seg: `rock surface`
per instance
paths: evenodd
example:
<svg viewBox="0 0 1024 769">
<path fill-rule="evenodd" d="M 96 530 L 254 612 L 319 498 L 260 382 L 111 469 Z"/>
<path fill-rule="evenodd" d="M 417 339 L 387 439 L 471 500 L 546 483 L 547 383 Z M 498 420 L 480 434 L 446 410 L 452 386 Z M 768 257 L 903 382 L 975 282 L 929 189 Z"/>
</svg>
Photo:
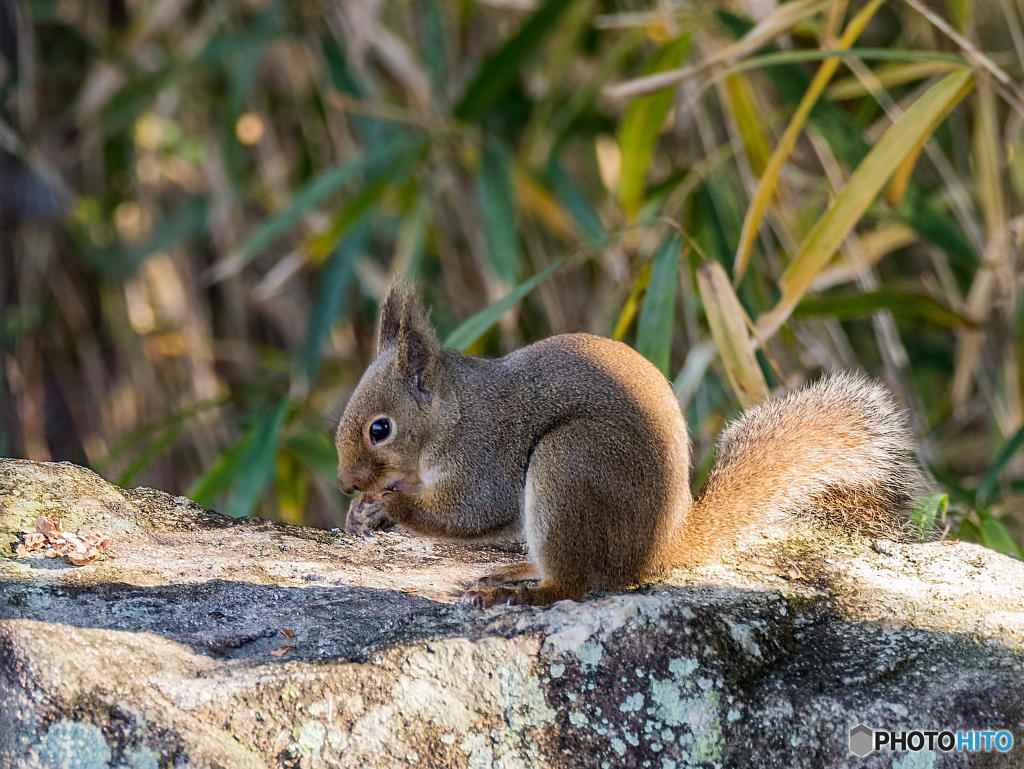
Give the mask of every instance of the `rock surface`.
<svg viewBox="0 0 1024 769">
<path fill-rule="evenodd" d="M 469 547 L 394 534 L 363 538 L 259 521 L 234 521 L 158 491 L 122 490 L 73 465 L 0 460 L 0 748 L 0 768 L 154 769 L 158 767 L 651 767 L 1024 767 L 1024 564 L 971 544 L 901 545 L 806 532 L 750 546 L 720 565 L 677 575 L 667 584 L 545 607 L 474 610 L 455 604 L 462 586 L 492 566 L 522 557 L 515 547 Z M 848 729 L 859 722 L 888 729 L 1010 729 L 1019 745 L 1008 752 L 876 752 L 859 759 L 848 750 Z M 14 545 L 40 515 L 58 513 L 66 531 L 98 531 L 113 536 L 110 557 L 83 566 L 11 557 Z"/>
</svg>

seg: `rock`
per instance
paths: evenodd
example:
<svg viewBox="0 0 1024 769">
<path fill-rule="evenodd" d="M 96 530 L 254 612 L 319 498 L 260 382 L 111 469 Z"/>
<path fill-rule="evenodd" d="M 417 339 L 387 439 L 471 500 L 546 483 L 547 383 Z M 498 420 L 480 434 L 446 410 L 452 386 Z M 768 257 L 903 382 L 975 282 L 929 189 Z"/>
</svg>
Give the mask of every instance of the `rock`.
<svg viewBox="0 0 1024 769">
<path fill-rule="evenodd" d="M 874 752 L 861 759 L 849 752 L 848 730 L 859 723 L 889 730 L 1009 730 L 1019 743 L 1024 724 L 1024 564 L 974 545 L 942 542 L 874 548 L 864 540 L 810 531 L 752 544 L 722 564 L 677 575 L 667 584 L 538 609 L 509 607 L 480 612 L 455 603 L 463 585 L 489 568 L 522 557 L 517 547 L 465 546 L 396 534 L 362 538 L 293 526 L 227 518 L 149 489 L 122 490 L 73 465 L 0 460 L 0 683 L 0 766 L 135 769 L 163 767 L 651 767 L 1018 767 L 1024 765 L 1024 746 L 1005 752 Z M 38 515 L 58 513 L 66 531 L 97 531 L 114 537 L 109 557 L 77 568 L 56 560 L 15 559 L 9 555 Z"/>
</svg>

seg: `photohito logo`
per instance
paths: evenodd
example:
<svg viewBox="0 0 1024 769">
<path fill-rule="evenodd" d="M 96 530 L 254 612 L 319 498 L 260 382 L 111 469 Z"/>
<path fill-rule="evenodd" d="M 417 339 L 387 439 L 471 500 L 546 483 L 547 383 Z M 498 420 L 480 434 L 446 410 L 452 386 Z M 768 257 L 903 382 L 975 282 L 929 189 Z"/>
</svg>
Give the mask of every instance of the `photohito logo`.
<svg viewBox="0 0 1024 769">
<path fill-rule="evenodd" d="M 860 758 L 878 750 L 895 750 L 915 752 L 925 750 L 948 752 L 956 751 L 965 752 L 987 752 L 991 751 L 1006 752 L 1012 749 L 1014 742 L 1013 734 L 1007 730 L 971 730 L 967 731 L 931 730 L 891 731 L 872 728 L 862 722 L 849 729 L 849 750 Z"/>
</svg>

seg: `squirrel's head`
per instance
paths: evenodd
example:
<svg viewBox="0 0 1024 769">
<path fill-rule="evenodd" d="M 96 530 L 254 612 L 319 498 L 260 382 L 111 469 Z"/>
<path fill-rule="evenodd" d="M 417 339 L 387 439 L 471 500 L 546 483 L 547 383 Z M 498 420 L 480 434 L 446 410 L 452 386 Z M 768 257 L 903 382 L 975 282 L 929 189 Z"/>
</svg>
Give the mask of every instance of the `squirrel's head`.
<svg viewBox="0 0 1024 769">
<path fill-rule="evenodd" d="M 347 493 L 393 491 L 413 493 L 420 489 L 420 453 L 425 442 L 433 433 L 440 414 L 439 392 L 442 346 L 415 293 L 403 285 L 393 284 L 383 302 L 378 330 L 377 357 L 365 372 L 348 403 L 338 425 L 335 440 L 339 458 L 338 485 Z"/>
</svg>

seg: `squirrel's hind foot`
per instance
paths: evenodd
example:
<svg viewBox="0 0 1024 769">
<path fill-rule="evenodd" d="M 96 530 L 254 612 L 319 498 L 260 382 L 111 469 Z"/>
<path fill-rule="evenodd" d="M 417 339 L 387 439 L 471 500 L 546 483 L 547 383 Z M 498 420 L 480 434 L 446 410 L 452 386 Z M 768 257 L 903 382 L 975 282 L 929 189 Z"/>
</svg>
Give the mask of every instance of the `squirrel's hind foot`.
<svg viewBox="0 0 1024 769">
<path fill-rule="evenodd" d="M 537 580 L 541 578 L 539 572 L 533 564 L 527 561 L 498 567 L 482 576 L 470 585 L 470 589 L 479 589 L 512 584 L 530 580 Z"/>
<path fill-rule="evenodd" d="M 563 599 L 580 600 L 585 589 L 545 581 L 535 586 L 523 584 L 507 586 L 476 588 L 469 589 L 462 595 L 461 603 L 480 609 L 503 605 L 547 605 Z"/>
</svg>

